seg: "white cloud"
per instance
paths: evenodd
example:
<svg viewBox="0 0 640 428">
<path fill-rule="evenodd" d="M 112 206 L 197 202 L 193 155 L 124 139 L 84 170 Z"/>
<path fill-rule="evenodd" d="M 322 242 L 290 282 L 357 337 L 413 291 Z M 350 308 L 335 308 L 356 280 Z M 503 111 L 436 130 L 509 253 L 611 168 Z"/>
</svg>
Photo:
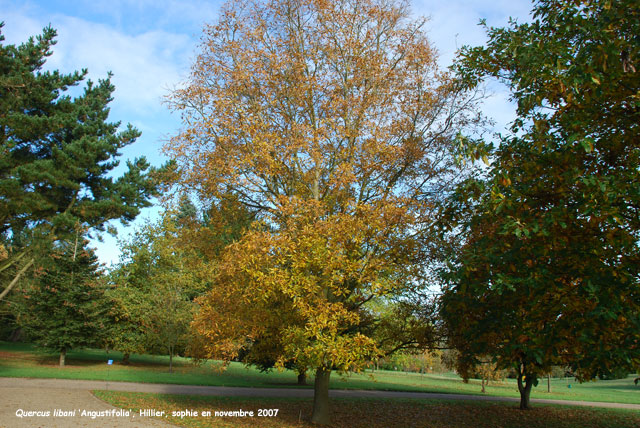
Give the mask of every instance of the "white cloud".
<svg viewBox="0 0 640 428">
<path fill-rule="evenodd" d="M 142 116 L 156 113 L 161 108 L 160 101 L 167 94 L 167 90 L 186 76 L 189 56 L 184 53 L 193 51 L 192 44 L 187 36 L 159 31 L 147 32 L 137 36 L 126 35 L 104 25 L 93 23 L 70 17 L 56 17 L 53 26 L 58 29 L 59 39 L 55 54 L 49 66 L 63 70 L 73 70 L 81 66 L 89 69 L 91 78 L 105 77 L 110 70 L 114 73 L 113 82 L 116 88 L 114 98 L 119 105 L 125 105 L 137 114 Z"/>
<path fill-rule="evenodd" d="M 496 0 L 492 1 L 452 0 L 447 1 L 431 0 L 413 0 L 413 10 L 416 16 L 426 16 L 430 18 L 425 27 L 429 37 L 439 54 L 439 62 L 442 67 L 446 67 L 453 63 L 457 50 L 465 45 L 474 46 L 484 45 L 487 40 L 485 29 L 479 25 L 480 19 L 486 19 L 487 26 L 502 27 L 507 25 L 509 17 L 517 18 L 519 22 L 524 22 L 530 19 L 531 2 L 527 0 Z M 494 131 L 499 132 L 504 132 L 507 126 L 515 117 L 515 107 L 508 99 L 509 94 L 506 88 L 495 82 L 488 84 L 489 97 L 484 101 L 482 108 L 485 114 L 495 121 Z"/>
<path fill-rule="evenodd" d="M 89 77 L 94 80 L 106 77 L 109 70 L 114 73 L 113 82 L 116 88 L 112 106 L 123 113 L 131 113 L 140 117 L 157 115 L 164 110 L 161 101 L 171 88 L 187 77 L 191 59 L 195 54 L 196 43 L 189 35 L 159 30 L 146 31 L 136 35 L 127 34 L 111 26 L 74 17 L 57 14 L 52 14 L 45 17 L 40 14 L 36 14 L 32 8 L 25 7 L 2 15 L 6 23 L 3 32 L 6 36 L 8 43 L 22 43 L 30 36 L 40 34 L 43 27 L 49 24 L 58 31 L 58 42 L 53 49 L 54 53 L 48 60 L 46 65 L 47 69 L 58 69 L 64 72 L 70 72 L 84 68 L 89 69 Z"/>
</svg>

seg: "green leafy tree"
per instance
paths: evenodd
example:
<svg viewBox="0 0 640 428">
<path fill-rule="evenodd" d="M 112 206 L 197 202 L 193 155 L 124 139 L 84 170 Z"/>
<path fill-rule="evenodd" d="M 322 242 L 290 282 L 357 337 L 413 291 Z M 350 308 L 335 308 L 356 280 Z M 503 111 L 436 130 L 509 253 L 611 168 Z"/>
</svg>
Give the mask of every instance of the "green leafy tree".
<svg viewBox="0 0 640 428">
<path fill-rule="evenodd" d="M 180 228 L 179 221 L 185 219 L 185 213 L 192 213 L 188 218 L 194 221 L 195 212 L 183 200 L 178 213 L 168 212 L 156 226 L 149 230 L 152 237 L 148 245 L 153 255 L 153 263 L 149 272 L 149 280 L 153 287 L 148 298 L 152 308 L 148 315 L 149 327 L 147 334 L 147 341 L 149 349 L 163 349 L 170 357 L 169 368 L 172 373 L 173 356 L 179 351 L 184 352 L 190 336 L 189 331 L 189 325 L 193 319 L 195 306 L 192 300 L 203 293 L 200 278 L 191 267 L 189 259 L 196 256 L 189 249 L 181 246 L 179 240 Z"/>
<path fill-rule="evenodd" d="M 114 285 L 110 295 L 115 304 L 112 315 L 116 320 L 113 337 L 113 348 L 127 354 L 143 351 L 168 354 L 170 358 L 170 372 L 173 367 L 173 356 L 185 349 L 189 336 L 189 324 L 193 318 L 193 299 L 202 293 L 202 281 L 191 266 L 190 259 L 197 258 L 189 249 L 182 246 L 179 237 L 180 228 L 179 223 L 185 221 L 184 208 L 176 213 L 166 212 L 158 223 L 146 225 L 137 231 L 132 240 L 123 244 L 123 259 L 120 265 L 112 274 Z"/>
<path fill-rule="evenodd" d="M 74 348 L 89 346 L 101 346 L 106 334 L 109 321 L 108 313 L 110 301 L 105 297 L 106 283 L 102 280 L 99 264 L 96 256 L 88 246 L 88 241 L 80 237 L 77 241 L 71 242 L 66 241 L 59 243 L 53 251 L 48 261 L 39 271 L 33 282 L 32 289 L 24 289 L 18 305 L 19 309 L 18 321 L 33 340 L 41 346 L 60 352 L 59 366 L 64 366 L 67 351 Z"/>
<path fill-rule="evenodd" d="M 184 282 L 189 279 L 184 271 L 171 269 L 155 276 L 152 278 L 156 287 L 149 298 L 152 308 L 148 315 L 149 323 L 149 329 L 146 334 L 147 346 L 152 352 L 158 350 L 169 355 L 169 372 L 173 372 L 173 357 L 179 353 L 184 353 L 190 339 L 189 326 L 193 319 L 195 306 L 188 293 L 189 284 Z"/>
<path fill-rule="evenodd" d="M 158 223 L 148 224 L 137 230 L 130 240 L 121 242 L 121 261 L 110 274 L 111 289 L 109 295 L 113 302 L 112 347 L 124 353 L 123 363 L 127 364 L 130 354 L 144 352 L 169 353 L 171 361 L 176 352 L 188 348 L 189 355 L 202 359 L 202 350 L 185 329 L 191 320 L 192 300 L 205 292 L 208 280 L 212 273 L 212 261 L 217 260 L 224 246 L 238 239 L 253 220 L 253 215 L 231 197 L 209 202 L 201 217 L 196 206 L 184 193 L 177 197 L 177 210 L 167 210 Z"/>
<path fill-rule="evenodd" d="M 490 28 L 487 47 L 465 48 L 457 71 L 472 86 L 490 76 L 507 84 L 519 110 L 510 135 L 501 139 L 486 179 L 468 180 L 449 202 L 448 227 L 463 244 L 453 255 L 447 277 L 449 283 L 442 300 L 442 313 L 451 345 L 459 350 L 458 369 L 465 378 L 483 356 L 491 355 L 498 368 L 515 367 L 523 410 L 529 407 L 530 388 L 555 365 L 569 366 L 581 381 L 640 365 L 640 344 L 637 333 L 640 328 L 640 186 L 640 74 L 637 69 L 640 52 L 640 4 L 636 1 L 569 1 L 549 0 L 535 2 L 532 23 L 522 24 L 512 21 L 507 28 Z"/>
<path fill-rule="evenodd" d="M 132 240 L 121 245 L 122 254 L 120 263 L 109 273 L 108 280 L 111 286 L 108 292 L 108 297 L 111 302 L 110 316 L 112 321 L 109 326 L 110 332 L 108 346 L 123 353 L 122 364 L 128 364 L 130 355 L 134 353 L 142 353 L 146 351 L 146 334 L 148 326 L 146 315 L 150 313 L 152 309 L 149 299 L 153 286 L 149 281 L 149 272 L 152 262 L 150 253 L 146 244 L 138 240 L 140 231 L 138 231 Z"/>
<path fill-rule="evenodd" d="M 112 173 L 118 162 L 121 149 L 135 141 L 140 133 L 129 125 L 119 133 L 120 123 L 107 122 L 113 86 L 109 78 L 95 82 L 88 81 L 81 96 L 72 98 L 64 92 L 85 80 L 86 70 L 65 75 L 57 71 L 42 71 L 55 40 L 56 32 L 48 26 L 42 34 L 18 46 L 0 44 L 0 161 L 0 232 L 6 257 L 0 266 L 0 273 L 5 284 L 0 295 L 0 300 L 13 288 L 23 274 L 36 263 L 37 254 L 46 252 L 52 241 L 73 235 L 77 227 L 102 231 L 109 220 L 118 219 L 126 222 L 135 218 L 141 208 L 150 205 L 149 198 L 156 188 L 148 174 L 150 166 L 143 157 L 127 163 L 128 170 L 115 179 Z"/>
</svg>

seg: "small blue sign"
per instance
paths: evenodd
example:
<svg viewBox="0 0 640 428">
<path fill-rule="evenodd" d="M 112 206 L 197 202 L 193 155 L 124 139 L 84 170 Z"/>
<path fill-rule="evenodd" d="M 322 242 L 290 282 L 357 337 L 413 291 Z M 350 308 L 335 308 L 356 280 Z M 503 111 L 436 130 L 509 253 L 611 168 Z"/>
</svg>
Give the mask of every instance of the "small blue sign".
<svg viewBox="0 0 640 428">
<path fill-rule="evenodd" d="M 110 358 L 107 362 L 108 365 L 112 365 L 113 364 L 113 360 L 111 359 Z"/>
</svg>

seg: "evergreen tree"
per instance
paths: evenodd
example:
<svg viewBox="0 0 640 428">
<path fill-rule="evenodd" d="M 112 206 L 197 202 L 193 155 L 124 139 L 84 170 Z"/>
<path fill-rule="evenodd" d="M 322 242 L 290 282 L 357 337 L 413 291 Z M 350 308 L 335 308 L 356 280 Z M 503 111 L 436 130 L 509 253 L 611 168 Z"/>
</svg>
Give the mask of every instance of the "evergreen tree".
<svg viewBox="0 0 640 428">
<path fill-rule="evenodd" d="M 55 41 L 56 31 L 48 26 L 42 34 L 18 46 L 1 44 L 4 39 L 0 33 L 0 233 L 7 256 L 0 267 L 1 279 L 6 285 L 0 294 L 0 300 L 7 294 L 25 271 L 35 263 L 39 243 L 50 243 L 67 235 L 72 236 L 78 226 L 103 231 L 108 220 L 119 219 L 125 223 L 135 218 L 141 208 L 150 205 L 149 198 L 156 188 L 149 174 L 149 165 L 143 156 L 127 163 L 128 169 L 120 178 L 113 178 L 112 170 L 120 163 L 117 159 L 122 148 L 134 142 L 140 133 L 130 125 L 120 132 L 120 122 L 108 122 L 109 104 L 114 87 L 110 81 L 111 75 L 97 83 L 87 81 L 83 95 L 73 98 L 66 93 L 69 87 L 80 84 L 86 76 L 87 70 L 64 75 L 58 71 L 43 71 L 43 67 Z"/>
<path fill-rule="evenodd" d="M 48 262 L 36 277 L 32 288 L 23 290 L 18 320 L 31 338 L 40 345 L 60 352 L 60 366 L 64 366 L 67 351 L 74 348 L 101 345 L 109 321 L 107 315 L 109 302 L 105 297 L 105 284 L 102 280 L 97 258 L 85 239 L 80 239 L 73 242 L 66 241 L 59 244 L 51 254 Z"/>
</svg>

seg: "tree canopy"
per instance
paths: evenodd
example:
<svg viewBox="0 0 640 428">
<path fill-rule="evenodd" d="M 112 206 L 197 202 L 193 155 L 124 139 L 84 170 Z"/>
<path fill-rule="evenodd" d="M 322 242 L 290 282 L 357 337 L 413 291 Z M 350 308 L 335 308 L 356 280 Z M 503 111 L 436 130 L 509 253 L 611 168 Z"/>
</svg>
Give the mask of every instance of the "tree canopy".
<svg viewBox="0 0 640 428">
<path fill-rule="evenodd" d="M 512 21 L 507 28 L 488 28 L 489 41 L 486 47 L 464 48 L 457 70 L 471 87 L 489 76 L 508 84 L 519 112 L 509 135 L 501 138 L 486 178 L 467 181 L 449 202 L 448 227 L 463 244 L 451 262 L 448 277 L 449 285 L 441 302 L 451 344 L 460 351 L 459 368 L 464 376 L 482 355 L 492 355 L 499 367 L 515 366 L 520 374 L 521 408 L 527 408 L 531 386 L 554 365 L 571 366 L 579 380 L 607 374 L 620 367 L 631 368 L 640 364 L 640 345 L 637 334 L 640 324 L 639 249 L 640 169 L 640 75 L 636 69 L 640 46 L 640 7 L 635 1 L 570 1 L 549 0 L 535 2 L 532 22 L 523 24 Z"/>
<path fill-rule="evenodd" d="M 168 154 L 178 160 L 180 185 L 207 201 L 231 196 L 256 213 L 258 223 L 237 242 L 227 247 L 217 263 L 211 291 L 199 301 L 201 308 L 194 325 L 202 336 L 204 350 L 210 355 L 230 359 L 258 338 L 280 337 L 287 346 L 272 346 L 281 352 L 280 358 L 316 370 L 316 396 L 312 421 L 327 424 L 328 382 L 331 371 L 360 370 L 367 361 L 403 344 L 375 333 L 385 324 L 374 308 L 375 301 L 401 299 L 424 285 L 418 237 L 431 219 L 433 204 L 461 173 L 454 160 L 460 129 L 470 129 L 479 122 L 472 99 L 447 73 L 438 69 L 435 54 L 422 28 L 424 20 L 412 20 L 407 2 L 293 0 L 245 1 L 225 4 L 216 23 L 206 27 L 190 79 L 169 98 L 174 108 L 182 113 L 185 128 L 164 147 Z M 420 332 L 406 343 L 425 345 L 428 327 L 406 322 Z M 281 334 L 268 334 L 274 324 L 283 327 Z M 283 314 L 291 324 L 283 326 Z"/>
</svg>

